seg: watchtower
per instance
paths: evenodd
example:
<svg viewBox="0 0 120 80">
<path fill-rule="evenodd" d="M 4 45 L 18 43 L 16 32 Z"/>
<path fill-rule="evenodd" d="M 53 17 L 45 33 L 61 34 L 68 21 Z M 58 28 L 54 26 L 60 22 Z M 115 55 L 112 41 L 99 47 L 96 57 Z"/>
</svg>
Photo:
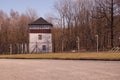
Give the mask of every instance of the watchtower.
<svg viewBox="0 0 120 80">
<path fill-rule="evenodd" d="M 51 29 L 53 25 L 52 24 L 48 22 L 44 19 L 41 17 L 40 18 L 36 20 L 30 24 L 29 25 L 29 52 L 32 53 L 41 53 L 48 52 L 52 52 L 52 36 Z"/>
</svg>

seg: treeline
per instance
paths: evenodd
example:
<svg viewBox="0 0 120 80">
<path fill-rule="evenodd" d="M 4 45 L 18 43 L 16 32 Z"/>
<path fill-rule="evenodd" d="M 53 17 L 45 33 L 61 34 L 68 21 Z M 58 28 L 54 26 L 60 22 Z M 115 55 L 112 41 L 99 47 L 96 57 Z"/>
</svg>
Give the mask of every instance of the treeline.
<svg viewBox="0 0 120 80">
<path fill-rule="evenodd" d="M 24 53 L 28 52 L 28 47 L 29 43 L 28 45 L 29 40 L 27 39 L 29 39 L 28 36 L 29 38 L 28 31 L 28 23 L 29 23 L 35 20 L 37 16 L 35 11 L 32 9 L 28 9 L 25 13 L 21 14 L 19 12 L 12 10 L 11 10 L 9 14 L 7 14 L 1 10 L 0 11 L 0 53 L 2 54 L 7 53 L 5 54 L 9 53 L 7 54 L 12 53 L 10 54 L 15 53 Z"/>
<path fill-rule="evenodd" d="M 98 47 L 100 51 L 110 50 L 111 48 L 120 46 L 120 0 L 59 0 L 55 2 L 54 7 L 56 11 L 56 12 L 55 16 L 54 13 L 51 13 L 51 15 L 46 16 L 46 18 L 49 22 L 53 23 L 54 26 L 52 30 L 53 42 L 53 51 L 56 52 L 62 52 L 75 50 L 80 51 L 96 51 L 97 45 L 97 37 L 98 39 Z M 9 14 L 7 14 L 1 10 L 0 11 L 0 52 L 1 54 L 6 53 L 11 53 L 9 52 L 16 53 L 24 53 L 28 52 L 29 41 L 28 30 L 28 23 L 30 23 L 36 19 L 37 17 L 38 19 L 37 15 L 34 10 L 30 9 L 25 12 L 27 13 L 21 14 L 13 10 L 11 10 Z"/>
<path fill-rule="evenodd" d="M 70 51 L 74 50 L 85 51 L 96 51 L 97 43 L 97 37 L 98 39 L 99 50 L 103 51 L 105 50 L 109 50 L 114 47 L 116 47 L 120 45 L 120 1 L 118 0 L 60 0 L 56 2 L 54 6 L 56 11 L 58 13 L 57 17 L 52 15 L 50 16 L 49 16 L 48 20 L 52 22 L 55 26 L 53 29 L 53 46 L 54 51 L 58 52 L 59 51 Z"/>
</svg>

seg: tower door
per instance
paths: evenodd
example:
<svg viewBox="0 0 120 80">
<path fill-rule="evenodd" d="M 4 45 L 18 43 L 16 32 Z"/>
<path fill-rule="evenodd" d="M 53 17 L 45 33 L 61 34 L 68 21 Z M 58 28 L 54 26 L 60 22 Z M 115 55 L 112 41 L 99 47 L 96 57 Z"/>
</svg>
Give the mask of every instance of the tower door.
<svg viewBox="0 0 120 80">
<path fill-rule="evenodd" d="M 47 50 L 47 46 L 45 45 L 43 45 L 42 48 L 43 51 L 46 51 Z"/>
</svg>

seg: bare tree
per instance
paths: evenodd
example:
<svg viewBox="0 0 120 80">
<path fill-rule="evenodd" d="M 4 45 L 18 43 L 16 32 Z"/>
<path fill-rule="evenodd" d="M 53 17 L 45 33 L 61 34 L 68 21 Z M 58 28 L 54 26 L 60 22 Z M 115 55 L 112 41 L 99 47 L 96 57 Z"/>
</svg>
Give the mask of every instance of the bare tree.
<svg viewBox="0 0 120 80">
<path fill-rule="evenodd" d="M 28 38 L 29 40 L 28 36 L 29 38 L 28 33 L 28 24 L 35 19 L 35 16 L 37 16 L 34 10 L 34 12 L 33 12 L 29 10 L 28 12 L 29 13 L 23 14 L 19 14 L 17 11 L 11 10 L 9 16 L 5 13 L 2 11 L 0 11 L 0 53 L 7 53 L 5 54 L 10 53 L 25 53 L 26 50 L 25 49 L 26 45 L 28 48 L 28 40 L 29 42 Z M 28 16 L 27 14 L 28 14 L 30 15 Z"/>
<path fill-rule="evenodd" d="M 114 38 L 115 40 L 114 35 L 115 31 L 114 33 L 115 27 L 116 26 L 114 22 L 115 22 L 114 19 L 115 21 L 115 16 L 118 15 L 118 11 L 120 7 L 118 6 L 119 2 L 119 0 L 101 0 L 103 1 L 96 0 L 96 7 L 95 5 L 97 12 L 97 17 L 95 18 L 102 19 L 100 18 L 105 18 L 107 21 L 107 25 L 111 27 L 109 27 L 111 39 L 110 40 L 111 48 L 114 47 L 114 42 L 115 41 Z"/>
</svg>

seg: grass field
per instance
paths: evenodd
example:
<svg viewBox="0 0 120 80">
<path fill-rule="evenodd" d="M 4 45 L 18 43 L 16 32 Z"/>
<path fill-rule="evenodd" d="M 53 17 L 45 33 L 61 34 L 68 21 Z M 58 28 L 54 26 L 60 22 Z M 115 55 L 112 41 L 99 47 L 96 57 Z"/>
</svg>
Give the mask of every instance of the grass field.
<svg viewBox="0 0 120 80">
<path fill-rule="evenodd" d="M 0 58 L 3 59 L 59 59 L 74 60 L 120 60 L 120 53 L 105 53 L 101 52 L 103 53 L 50 53 L 46 54 L 48 53 L 40 54 L 22 54 L 8 55 L 0 55 Z"/>
</svg>

